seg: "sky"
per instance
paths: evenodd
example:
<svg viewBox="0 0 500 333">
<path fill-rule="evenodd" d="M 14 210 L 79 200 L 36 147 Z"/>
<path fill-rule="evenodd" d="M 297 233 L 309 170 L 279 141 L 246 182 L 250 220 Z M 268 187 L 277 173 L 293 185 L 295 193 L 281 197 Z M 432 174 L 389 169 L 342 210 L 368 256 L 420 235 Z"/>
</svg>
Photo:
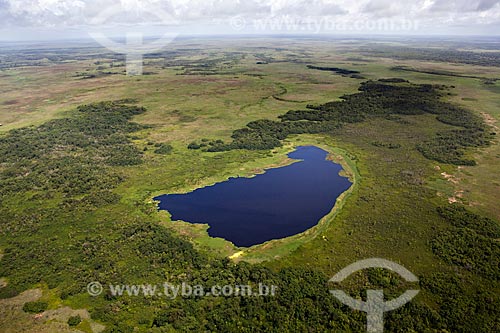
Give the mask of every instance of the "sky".
<svg viewBox="0 0 500 333">
<path fill-rule="evenodd" d="M 500 35 L 500 0 L 418 0 L 410 1 L 398 0 L 233 0 L 0 0 L 0 41 L 69 39 L 89 37 L 89 33 L 96 32 L 112 36 L 126 36 L 129 32 L 155 36 L 171 33 L 179 36 L 203 34 L 211 35 L 252 34 L 317 34 L 340 35 L 352 34 L 359 35 L 381 34 L 394 35 Z"/>
</svg>

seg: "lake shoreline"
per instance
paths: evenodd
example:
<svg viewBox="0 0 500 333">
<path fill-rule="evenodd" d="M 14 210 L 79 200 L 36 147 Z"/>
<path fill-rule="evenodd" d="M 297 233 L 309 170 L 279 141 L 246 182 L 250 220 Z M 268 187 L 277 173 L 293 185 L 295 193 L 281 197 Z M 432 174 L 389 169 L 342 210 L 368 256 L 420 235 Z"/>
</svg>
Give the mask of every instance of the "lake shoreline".
<svg viewBox="0 0 500 333">
<path fill-rule="evenodd" d="M 170 226 L 174 225 L 180 234 L 189 234 L 192 242 L 208 250 L 213 250 L 236 261 L 258 262 L 276 259 L 290 253 L 303 243 L 319 236 L 341 209 L 346 201 L 357 187 L 359 176 L 355 162 L 350 159 L 349 153 L 342 149 L 331 145 L 331 143 L 325 144 L 324 138 L 301 136 L 301 138 L 288 143 L 282 150 L 287 156 L 301 146 L 315 146 L 327 152 L 326 159 L 341 166 L 340 175 L 349 179 L 351 186 L 337 197 L 332 209 L 313 226 L 300 233 L 286 237 L 267 241 L 263 243 L 247 247 L 238 247 L 228 240 L 218 237 L 212 237 L 208 234 L 209 224 L 197 224 L 181 221 L 166 221 L 161 225 Z M 291 165 L 301 161 L 287 157 L 270 165 L 252 170 L 257 172 L 237 177 L 251 179 L 270 170 Z M 174 193 L 191 193 L 199 189 L 191 187 L 185 191 L 177 191 Z M 220 180 L 201 188 L 210 187 L 220 183 Z M 235 176 L 228 176 L 223 182 L 233 179 Z M 160 214 L 169 215 L 168 211 L 160 211 Z"/>
</svg>

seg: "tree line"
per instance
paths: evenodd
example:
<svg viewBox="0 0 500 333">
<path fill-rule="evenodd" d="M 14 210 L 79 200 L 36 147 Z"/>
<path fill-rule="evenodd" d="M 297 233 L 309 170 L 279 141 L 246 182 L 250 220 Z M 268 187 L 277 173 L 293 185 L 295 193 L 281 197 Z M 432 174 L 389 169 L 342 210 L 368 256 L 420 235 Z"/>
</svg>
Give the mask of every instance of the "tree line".
<svg viewBox="0 0 500 333">
<path fill-rule="evenodd" d="M 206 144 L 194 142 L 189 145 L 190 149 L 203 149 L 209 152 L 226 151 L 235 149 L 266 150 L 281 146 L 281 141 L 293 134 L 309 134 L 323 133 L 335 135 L 335 131 L 345 124 L 361 122 L 374 117 L 383 117 L 387 118 L 397 115 L 412 115 L 435 114 L 437 120 L 443 123 L 458 127 L 458 129 L 441 131 L 434 138 L 419 143 L 415 146 L 426 158 L 449 164 L 462 165 L 474 165 L 475 161 L 470 158 L 466 157 L 466 148 L 473 147 L 482 147 L 488 145 L 495 133 L 490 132 L 482 118 L 476 115 L 471 111 L 446 102 L 442 101 L 446 87 L 442 86 L 426 84 L 411 84 L 404 80 L 395 78 L 376 81 L 369 81 L 362 83 L 358 93 L 342 96 L 340 101 L 331 102 L 316 106 L 310 104 L 307 110 L 293 110 L 279 117 L 279 121 L 265 120 L 252 121 L 244 128 L 235 130 L 232 135 L 232 142 L 226 144 L 220 140 Z"/>
</svg>

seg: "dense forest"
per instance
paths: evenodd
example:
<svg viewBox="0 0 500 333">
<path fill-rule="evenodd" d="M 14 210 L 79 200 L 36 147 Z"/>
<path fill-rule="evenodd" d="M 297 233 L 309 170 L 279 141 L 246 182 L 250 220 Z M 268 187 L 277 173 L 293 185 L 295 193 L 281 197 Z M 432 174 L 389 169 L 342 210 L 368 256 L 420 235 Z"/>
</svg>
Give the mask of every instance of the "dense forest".
<svg viewBox="0 0 500 333">
<path fill-rule="evenodd" d="M 200 332 L 359 332 L 365 329 L 366 316 L 341 304 L 329 293 L 328 277 L 310 268 L 288 268 L 276 271 L 262 266 L 209 257 L 193 248 L 191 243 L 174 235 L 151 218 L 156 212 L 144 207 L 130 214 L 112 189 L 123 181 L 115 166 L 135 166 L 142 162 L 142 153 L 130 142 L 130 134 L 144 127 L 131 121 L 133 116 L 144 112 L 143 108 L 118 101 L 81 106 L 66 118 L 53 120 L 41 126 L 14 130 L 0 138 L 0 232 L 4 254 L 0 263 L 0 276 L 8 278 L 8 284 L 0 289 L 0 298 L 12 297 L 41 283 L 47 285 L 60 300 L 74 302 L 87 298 L 86 287 L 89 281 L 99 281 L 104 284 L 137 283 L 187 282 L 194 285 L 274 284 L 280 292 L 274 297 L 200 297 L 169 299 L 162 297 L 114 297 L 107 294 L 85 301 L 93 318 L 107 325 L 105 332 L 170 332 L 174 330 Z M 432 303 L 414 302 L 386 316 L 386 328 L 392 332 L 492 332 L 500 330 L 500 296 L 487 290 L 488 282 L 478 282 L 471 272 L 488 279 L 498 280 L 499 251 L 497 240 L 500 232 L 494 221 L 477 215 L 460 206 L 439 208 L 438 213 L 457 233 L 438 233 L 431 244 L 433 252 L 456 269 L 457 275 L 436 273 L 421 277 L 420 288 L 433 294 Z M 429 86 L 391 86 L 374 82 L 364 84 L 359 94 L 344 97 L 344 101 L 325 104 L 313 110 L 291 112 L 283 116 L 281 122 L 257 121 L 234 133 L 234 142 L 226 147 L 220 142 L 202 142 L 207 149 L 217 150 L 238 148 L 263 149 L 275 147 L 290 133 L 332 133 L 344 123 L 361 121 L 373 116 L 427 112 L 436 114 L 445 122 L 464 127 L 450 139 L 461 143 L 458 148 L 485 143 L 485 132 L 481 121 L 465 111 L 457 118 L 448 115 L 456 109 L 439 101 L 436 88 Z M 387 287 L 397 287 L 402 283 L 383 272 L 371 270 L 364 273 L 369 281 Z M 24 305 L 25 312 L 38 313 L 48 308 L 45 302 L 29 302 Z M 156 154 L 168 154 L 173 149 L 169 145 L 157 144 Z M 432 153 L 438 147 L 430 141 L 422 151 Z M 81 319 L 72 317 L 68 324 L 76 326 Z M 416 102 L 410 105 L 409 95 L 417 94 Z M 458 155 L 453 145 L 450 156 Z M 353 295 L 362 296 L 361 291 L 353 291 Z M 16 206 L 12 202 L 24 203 Z"/>
<path fill-rule="evenodd" d="M 109 167 L 118 166 L 136 165 L 141 163 L 141 152 L 127 139 L 127 134 L 139 130 L 142 126 L 128 121 L 133 116 L 144 112 L 144 108 L 108 102 L 79 107 L 72 118 L 52 120 L 38 127 L 31 127 L 14 130 L 0 139 L 0 162 L 2 166 L 0 177 L 0 197 L 22 191 L 42 191 L 49 197 L 53 191 L 59 191 L 69 195 L 76 194 L 83 194 L 97 190 L 109 190 L 119 182 L 119 177 L 111 172 Z"/>
<path fill-rule="evenodd" d="M 465 156 L 465 148 L 470 147 L 479 147 L 488 145 L 494 133 L 490 132 L 482 119 L 470 111 L 442 101 L 445 87 L 429 85 L 414 85 L 400 79 L 384 79 L 377 81 L 369 81 L 362 84 L 359 93 L 343 96 L 341 101 L 332 102 L 317 106 L 309 106 L 309 110 L 303 110 L 291 111 L 279 117 L 281 121 L 264 120 L 254 121 L 248 124 L 245 128 L 234 131 L 232 136 L 233 142 L 227 144 L 221 141 L 199 144 L 195 142 L 189 145 L 189 149 L 199 149 L 205 147 L 206 151 L 212 152 L 236 149 L 249 149 L 253 150 L 270 149 L 280 146 L 282 140 L 293 134 L 316 133 L 326 133 L 335 135 L 335 130 L 348 123 L 362 122 L 374 117 L 390 117 L 394 116 L 431 114 L 436 115 L 437 120 L 446 124 L 456 126 L 457 129 L 440 132 L 431 140 L 418 143 L 415 147 L 427 158 L 441 162 L 458 165 L 474 165 L 475 161 Z"/>
</svg>

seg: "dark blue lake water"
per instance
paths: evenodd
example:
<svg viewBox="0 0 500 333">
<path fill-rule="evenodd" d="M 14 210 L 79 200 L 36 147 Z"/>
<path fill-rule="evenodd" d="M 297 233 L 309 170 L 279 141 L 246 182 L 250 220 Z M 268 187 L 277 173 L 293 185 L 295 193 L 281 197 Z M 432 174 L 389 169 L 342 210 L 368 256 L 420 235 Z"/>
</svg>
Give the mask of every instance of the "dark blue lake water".
<svg viewBox="0 0 500 333">
<path fill-rule="evenodd" d="M 173 220 L 180 220 L 188 222 L 209 224 L 208 232 L 210 236 L 223 238 L 241 247 L 247 247 L 275 239 L 283 238 L 301 233 L 316 225 L 320 219 L 331 211 L 339 195 L 346 191 L 352 185 L 347 178 L 339 176 L 342 166 L 326 160 L 327 152 L 315 146 L 302 146 L 287 156 L 301 161 L 288 166 L 268 170 L 264 173 L 253 178 L 235 178 L 185 194 L 172 194 L 159 196 L 154 199 L 160 201 L 159 209 L 169 211 Z"/>
</svg>

